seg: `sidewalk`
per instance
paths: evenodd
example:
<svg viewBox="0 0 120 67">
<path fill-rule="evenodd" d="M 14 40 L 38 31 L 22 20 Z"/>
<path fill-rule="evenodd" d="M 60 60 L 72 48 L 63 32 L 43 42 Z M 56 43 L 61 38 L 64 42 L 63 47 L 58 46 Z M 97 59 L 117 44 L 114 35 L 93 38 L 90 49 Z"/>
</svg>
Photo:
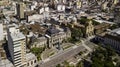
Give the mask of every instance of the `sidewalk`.
<svg viewBox="0 0 120 67">
<path fill-rule="evenodd" d="M 81 40 L 83 46 L 91 52 L 93 50 L 91 48 L 87 46 L 83 40 Z"/>
</svg>

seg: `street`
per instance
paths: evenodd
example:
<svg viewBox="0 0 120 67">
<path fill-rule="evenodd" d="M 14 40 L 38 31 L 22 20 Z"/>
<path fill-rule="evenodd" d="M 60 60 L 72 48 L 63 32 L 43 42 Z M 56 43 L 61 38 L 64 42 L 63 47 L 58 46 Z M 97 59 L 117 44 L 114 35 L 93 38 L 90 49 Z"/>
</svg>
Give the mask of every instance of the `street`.
<svg viewBox="0 0 120 67">
<path fill-rule="evenodd" d="M 63 62 L 68 59 L 74 56 L 80 52 L 81 51 L 83 51 L 87 49 L 82 45 L 76 46 L 76 45 L 72 47 L 68 49 L 67 49 L 64 51 L 62 51 L 56 54 L 55 55 L 48 58 L 42 61 L 37 65 L 40 67 L 54 67 L 58 64 Z"/>
</svg>

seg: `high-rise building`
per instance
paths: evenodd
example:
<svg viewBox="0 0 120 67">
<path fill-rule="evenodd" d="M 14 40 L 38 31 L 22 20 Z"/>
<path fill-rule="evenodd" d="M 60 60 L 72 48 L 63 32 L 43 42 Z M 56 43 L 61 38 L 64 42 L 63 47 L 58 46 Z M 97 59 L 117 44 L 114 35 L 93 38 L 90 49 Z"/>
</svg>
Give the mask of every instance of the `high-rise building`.
<svg viewBox="0 0 120 67">
<path fill-rule="evenodd" d="M 25 37 L 21 32 L 20 33 L 18 29 L 13 28 L 9 28 L 8 31 L 8 46 L 11 58 L 12 61 L 15 67 L 26 67 L 26 62 L 27 64 L 26 59 L 26 47 L 25 43 L 26 45 L 25 41 Z M 12 30 L 12 31 L 11 32 L 11 30 Z"/>
<path fill-rule="evenodd" d="M 3 25 L 1 21 L 0 23 L 0 41 L 4 39 L 3 29 Z"/>
<path fill-rule="evenodd" d="M 4 51 L 5 43 L 4 45 L 5 41 L 4 39 L 5 35 L 5 30 L 3 30 L 4 28 L 3 21 L 0 21 L 0 67 L 13 67 L 12 63 L 7 59 L 5 49 Z"/>
<path fill-rule="evenodd" d="M 24 19 L 24 3 L 17 3 L 16 5 L 17 11 L 17 15 L 19 19 Z"/>
</svg>

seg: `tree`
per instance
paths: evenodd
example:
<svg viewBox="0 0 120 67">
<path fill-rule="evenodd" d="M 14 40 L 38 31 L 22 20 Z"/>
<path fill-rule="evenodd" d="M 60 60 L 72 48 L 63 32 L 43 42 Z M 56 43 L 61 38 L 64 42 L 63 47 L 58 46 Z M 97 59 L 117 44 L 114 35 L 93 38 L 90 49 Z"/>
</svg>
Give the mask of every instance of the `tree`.
<svg viewBox="0 0 120 67">
<path fill-rule="evenodd" d="M 104 67 L 115 67 L 112 61 L 105 61 Z"/>
<path fill-rule="evenodd" d="M 112 30 L 120 27 L 116 24 L 114 24 L 109 28 Z"/>
<path fill-rule="evenodd" d="M 41 54 L 45 49 L 45 47 L 42 47 L 40 48 L 35 47 L 30 50 L 30 51 L 36 55 L 38 60 L 42 59 L 41 58 Z"/>
<path fill-rule="evenodd" d="M 82 32 L 81 29 L 74 28 L 70 30 L 72 31 L 72 37 L 76 37 L 74 38 L 78 39 L 82 36 Z"/>
<path fill-rule="evenodd" d="M 61 67 L 61 65 L 59 64 L 55 67 Z"/>
<path fill-rule="evenodd" d="M 63 62 L 65 66 L 69 66 L 69 63 L 66 61 Z"/>
<path fill-rule="evenodd" d="M 85 24 L 89 19 L 82 17 L 84 18 L 79 19 L 78 22 L 82 23 L 80 24 Z"/>
<path fill-rule="evenodd" d="M 118 62 L 116 66 L 116 67 L 120 67 L 120 62 Z"/>
<path fill-rule="evenodd" d="M 70 65 L 69 62 L 65 61 L 63 62 L 64 66 L 65 67 L 74 67 L 74 65 Z"/>
<path fill-rule="evenodd" d="M 113 63 L 112 56 L 114 56 L 114 50 L 112 53 L 112 49 L 109 47 L 104 48 L 100 47 L 96 49 L 92 54 L 92 59 L 91 57 L 92 63 L 92 65 L 90 66 L 95 67 L 115 67 Z"/>
<path fill-rule="evenodd" d="M 32 52 L 37 55 L 38 54 L 43 52 L 45 48 L 42 47 L 40 48 L 35 47 L 31 49 L 31 53 Z"/>
<path fill-rule="evenodd" d="M 71 38 L 67 40 L 69 40 L 69 42 L 74 43 L 78 42 L 79 40 L 80 42 L 80 37 L 84 36 L 83 35 L 82 31 L 80 30 L 82 29 L 74 28 L 70 28 L 71 32 Z"/>
<path fill-rule="evenodd" d="M 102 64 L 100 64 L 96 62 L 95 62 L 90 66 L 93 67 L 104 67 L 104 65 Z"/>
<path fill-rule="evenodd" d="M 84 67 L 82 61 L 79 61 L 76 66 L 77 67 Z"/>
</svg>

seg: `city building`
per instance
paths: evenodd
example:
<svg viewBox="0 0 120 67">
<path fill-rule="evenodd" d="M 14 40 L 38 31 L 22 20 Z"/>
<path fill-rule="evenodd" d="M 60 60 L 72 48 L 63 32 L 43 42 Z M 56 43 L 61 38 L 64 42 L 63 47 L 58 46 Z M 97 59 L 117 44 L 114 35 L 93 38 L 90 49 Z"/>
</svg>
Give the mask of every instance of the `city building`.
<svg viewBox="0 0 120 67">
<path fill-rule="evenodd" d="M 36 38 L 33 43 L 33 44 L 30 45 L 30 48 L 36 47 L 40 48 L 38 47 L 47 47 L 47 38 L 43 36 L 43 37 Z"/>
<path fill-rule="evenodd" d="M 61 28 L 55 28 L 60 26 L 52 26 L 51 28 L 46 31 L 46 35 L 45 35 L 47 39 L 47 47 L 52 48 L 52 47 L 56 47 L 56 48 L 60 49 L 60 45 L 62 45 L 63 40 L 64 40 L 71 37 L 71 32 L 70 31 L 66 31 L 69 29 L 65 29 L 67 30 L 65 31 Z"/>
<path fill-rule="evenodd" d="M 47 18 L 49 18 L 49 11 L 50 13 L 49 9 L 50 11 L 48 4 L 44 4 L 43 6 L 39 8 L 39 14 L 43 15 L 44 19 Z"/>
<path fill-rule="evenodd" d="M 44 6 L 39 8 L 39 13 L 41 14 L 45 12 L 49 12 L 49 8 L 47 4 L 45 5 Z"/>
<path fill-rule="evenodd" d="M 9 1 L 10 0 L 0 0 L 0 6 L 8 6 L 10 4 Z"/>
<path fill-rule="evenodd" d="M 120 24 L 120 3 L 117 3 L 114 8 L 114 22 L 118 24 Z"/>
<path fill-rule="evenodd" d="M 9 61 L 7 57 L 7 53 L 5 52 L 4 48 L 6 44 L 4 44 L 5 42 L 5 38 L 4 40 L 6 33 L 5 32 L 5 28 L 4 30 L 5 26 L 3 25 L 3 21 L 0 21 L 0 67 L 13 67 L 13 64 Z"/>
<path fill-rule="evenodd" d="M 94 27 L 93 22 L 89 19 L 90 20 L 85 21 L 87 22 L 81 23 L 72 24 L 72 27 L 75 27 L 80 28 L 83 33 L 83 37 L 88 38 L 86 37 L 90 37 L 94 35 Z"/>
<path fill-rule="evenodd" d="M 103 41 L 104 39 L 103 43 L 109 45 L 113 48 L 117 50 L 119 53 L 120 51 L 120 28 L 113 30 L 109 32 L 104 36 Z"/>
<path fill-rule="evenodd" d="M 104 2 L 106 3 L 102 4 L 102 9 L 105 10 L 107 9 L 108 2 Z"/>
<path fill-rule="evenodd" d="M 109 30 L 120 26 L 111 26 L 113 24 L 118 24 L 120 25 L 120 5 L 119 0 L 0 0 L 0 67 L 50 67 L 59 64 L 63 66 L 65 65 L 66 61 L 70 64 L 74 63 L 74 66 L 78 66 L 76 64 L 81 61 L 84 62 L 85 55 L 86 56 L 88 56 L 87 60 L 92 60 L 90 59 L 91 57 L 87 55 L 92 52 L 92 50 L 96 48 L 97 47 L 96 45 L 98 43 L 102 43 L 102 45 L 107 44 L 114 48 L 115 49 L 119 52 L 120 52 L 120 29 L 111 30 Z M 80 40 L 83 45 L 80 45 Z M 98 41 L 94 41 L 95 38 Z M 91 41 L 95 42 L 96 44 L 95 44 Z M 83 59 L 79 59 L 82 57 Z M 92 61 L 89 62 L 92 63 Z M 69 62 L 67 61 L 70 60 Z"/>
<path fill-rule="evenodd" d="M 12 63 L 7 59 L 1 60 L 0 58 L 0 67 L 14 67 Z"/>
<path fill-rule="evenodd" d="M 89 37 L 94 35 L 94 24 L 93 26 L 92 21 L 88 21 L 85 23 L 85 27 L 82 29 L 83 33 L 84 38 L 85 37 Z"/>
<path fill-rule="evenodd" d="M 118 1 L 120 0 L 114 0 L 113 4 L 114 2 L 114 6 L 115 5 L 120 2 Z"/>
<path fill-rule="evenodd" d="M 57 11 L 60 12 L 64 12 L 65 10 L 65 5 L 63 3 L 59 3 L 57 6 Z"/>
<path fill-rule="evenodd" d="M 12 61 L 14 66 L 17 67 L 26 67 L 26 41 L 25 43 L 26 40 L 24 35 L 20 32 L 19 33 L 19 29 L 15 29 L 17 28 L 15 27 L 11 25 L 12 26 L 8 26 L 8 29 L 9 27 L 7 34 L 8 32 L 8 44 L 9 52 L 11 57 L 11 61 Z"/>
<path fill-rule="evenodd" d="M 95 26 L 94 32 L 96 36 L 95 36 L 94 40 L 100 42 L 101 44 L 104 40 L 104 36 L 109 32 L 107 30 L 110 28 L 111 24 L 106 23 L 102 23 L 100 24 Z"/>
<path fill-rule="evenodd" d="M 2 60 L 6 59 L 6 53 L 4 49 L 2 48 L 4 48 L 3 45 L 3 41 L 0 41 L 0 59 Z"/>
<path fill-rule="evenodd" d="M 27 63 L 27 67 L 36 67 L 38 62 L 37 63 L 37 58 L 34 54 L 30 53 L 27 53 L 26 56 Z"/>
<path fill-rule="evenodd" d="M 25 18 L 24 14 L 25 4 L 23 3 L 17 3 L 16 5 L 17 11 L 17 15 L 18 19 L 24 19 Z"/>
<path fill-rule="evenodd" d="M 82 7 L 82 1 L 81 0 L 77 0 L 76 5 L 78 10 L 79 9 Z"/>
<path fill-rule="evenodd" d="M 1 20 L 0 25 L 0 41 L 4 39 L 4 35 L 3 28 L 3 24 Z"/>
<path fill-rule="evenodd" d="M 105 32 L 111 25 L 107 23 L 102 23 L 100 24 L 95 26 L 95 27 L 94 31 L 95 35 L 99 35 Z"/>
</svg>

